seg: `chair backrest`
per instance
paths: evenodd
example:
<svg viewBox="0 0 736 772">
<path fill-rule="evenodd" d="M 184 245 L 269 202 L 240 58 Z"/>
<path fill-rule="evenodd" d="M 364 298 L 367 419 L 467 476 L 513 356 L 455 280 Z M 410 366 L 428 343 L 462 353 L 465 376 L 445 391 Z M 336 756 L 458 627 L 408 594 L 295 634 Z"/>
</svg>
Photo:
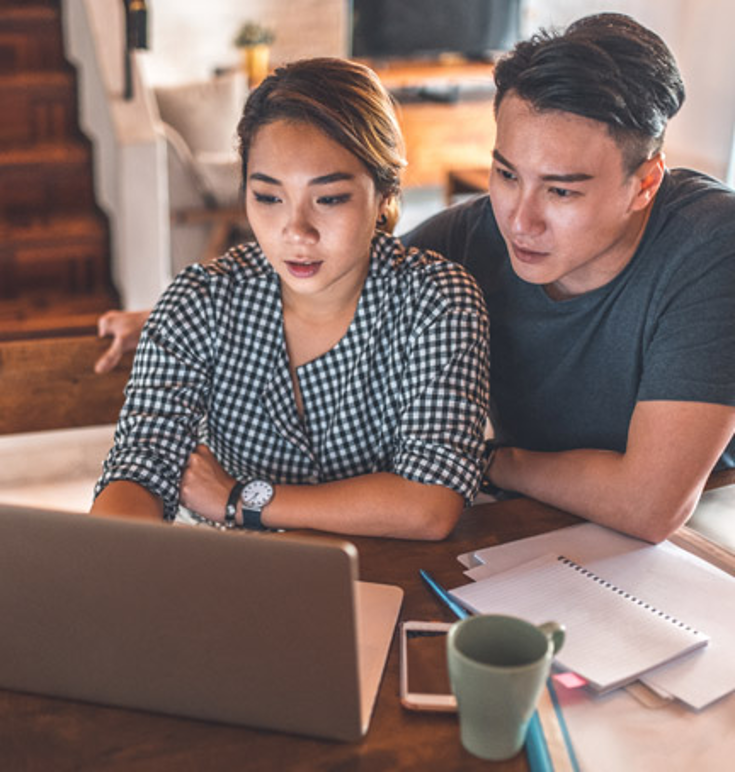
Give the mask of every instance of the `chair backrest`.
<svg viewBox="0 0 736 772">
<path fill-rule="evenodd" d="M 100 376 L 93 371 L 94 363 L 110 342 L 99 338 L 93 332 L 47 337 L 0 341 L 0 434 L 9 434 L 115 423 L 124 399 L 123 390 L 128 378 L 132 361 L 132 354 L 127 354 L 111 373 Z"/>
</svg>

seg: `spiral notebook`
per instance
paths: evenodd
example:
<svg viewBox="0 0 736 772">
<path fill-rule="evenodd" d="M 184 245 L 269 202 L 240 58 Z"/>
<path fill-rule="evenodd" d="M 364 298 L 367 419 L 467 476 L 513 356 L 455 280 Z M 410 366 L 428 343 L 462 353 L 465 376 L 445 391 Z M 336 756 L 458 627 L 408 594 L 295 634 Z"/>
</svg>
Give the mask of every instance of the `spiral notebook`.
<svg viewBox="0 0 736 772">
<path fill-rule="evenodd" d="M 556 659 L 558 665 L 581 675 L 595 691 L 604 692 L 625 685 L 650 670 L 707 645 L 709 637 L 626 590 L 617 586 L 564 556 L 547 555 L 480 581 L 452 590 L 450 594 L 472 612 L 508 614 L 524 618 L 536 624 L 553 620 L 566 626 L 566 640 Z"/>
</svg>

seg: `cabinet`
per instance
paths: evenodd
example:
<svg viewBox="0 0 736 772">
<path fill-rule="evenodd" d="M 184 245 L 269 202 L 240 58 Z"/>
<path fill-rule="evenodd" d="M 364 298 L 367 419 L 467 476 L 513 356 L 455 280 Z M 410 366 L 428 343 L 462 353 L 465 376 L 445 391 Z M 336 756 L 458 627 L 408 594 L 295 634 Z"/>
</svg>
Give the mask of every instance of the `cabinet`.
<svg viewBox="0 0 736 772">
<path fill-rule="evenodd" d="M 403 187 L 446 185 L 448 171 L 489 166 L 495 137 L 495 123 L 493 115 L 493 96 L 492 65 L 488 63 L 472 63 L 459 61 L 441 62 L 433 63 L 411 62 L 368 63 L 377 73 L 386 87 L 395 95 L 398 101 L 398 115 L 404 137 L 408 164 L 403 179 Z"/>
</svg>

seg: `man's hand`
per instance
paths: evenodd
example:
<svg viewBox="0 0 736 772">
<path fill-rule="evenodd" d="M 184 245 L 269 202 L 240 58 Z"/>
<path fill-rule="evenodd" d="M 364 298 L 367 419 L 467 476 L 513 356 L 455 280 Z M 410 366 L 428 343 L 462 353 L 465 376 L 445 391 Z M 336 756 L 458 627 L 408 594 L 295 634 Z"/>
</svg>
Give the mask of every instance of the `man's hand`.
<svg viewBox="0 0 736 772">
<path fill-rule="evenodd" d="M 180 492 L 180 501 L 182 505 L 204 516 L 216 521 L 224 521 L 225 510 L 229 494 L 235 482 L 234 478 L 227 474 L 220 465 L 211 451 L 207 446 L 200 444 L 195 449 L 190 456 L 181 481 Z"/>
<path fill-rule="evenodd" d="M 105 353 L 97 360 L 94 369 L 97 374 L 103 374 L 111 371 L 119 362 L 121 358 L 126 352 L 135 350 L 138 343 L 143 326 L 149 314 L 149 311 L 130 312 L 113 310 L 109 311 L 98 319 L 98 337 L 112 336 L 112 343 Z"/>
</svg>

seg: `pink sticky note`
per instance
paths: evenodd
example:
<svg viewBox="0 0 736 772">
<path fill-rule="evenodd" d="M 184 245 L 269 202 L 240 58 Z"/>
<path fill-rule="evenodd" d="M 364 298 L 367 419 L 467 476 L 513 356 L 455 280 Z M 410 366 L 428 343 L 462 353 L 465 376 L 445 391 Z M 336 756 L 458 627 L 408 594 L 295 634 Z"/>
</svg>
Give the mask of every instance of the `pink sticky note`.
<svg viewBox="0 0 736 772">
<path fill-rule="evenodd" d="M 567 689 L 576 689 L 587 685 L 587 681 L 583 678 L 575 673 L 571 672 L 566 672 L 553 675 L 553 680 L 562 686 Z"/>
</svg>

